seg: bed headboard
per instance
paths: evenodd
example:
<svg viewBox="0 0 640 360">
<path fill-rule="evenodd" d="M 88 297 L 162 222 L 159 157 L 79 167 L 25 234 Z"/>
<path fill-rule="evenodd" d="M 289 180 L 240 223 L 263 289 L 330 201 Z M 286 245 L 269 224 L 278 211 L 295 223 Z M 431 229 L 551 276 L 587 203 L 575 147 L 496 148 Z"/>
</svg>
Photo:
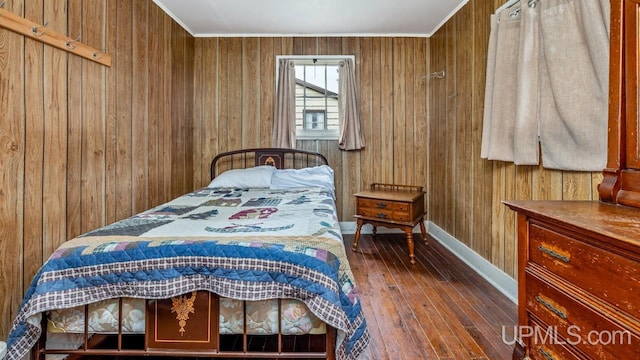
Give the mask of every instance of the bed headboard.
<svg viewBox="0 0 640 360">
<path fill-rule="evenodd" d="M 252 167 L 262 165 L 269 165 L 274 166 L 279 169 L 300 168 L 322 165 L 328 165 L 328 161 L 324 155 L 312 151 L 283 148 L 253 148 L 251 149 L 242 149 L 221 153 L 214 157 L 210 166 L 210 179 L 213 179 L 217 175 L 226 170 Z"/>
</svg>

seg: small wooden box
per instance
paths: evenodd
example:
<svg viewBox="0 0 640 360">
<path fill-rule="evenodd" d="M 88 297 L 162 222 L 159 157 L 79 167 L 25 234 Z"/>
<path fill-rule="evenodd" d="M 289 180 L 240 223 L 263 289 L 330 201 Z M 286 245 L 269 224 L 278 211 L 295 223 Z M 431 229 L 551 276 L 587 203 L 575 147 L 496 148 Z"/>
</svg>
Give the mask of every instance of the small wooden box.
<svg viewBox="0 0 640 360">
<path fill-rule="evenodd" d="M 151 300 L 147 301 L 146 320 L 146 349 L 186 349 L 208 351 L 216 351 L 218 347 L 218 312 L 218 295 L 206 291 L 198 291 L 169 299 Z"/>
</svg>

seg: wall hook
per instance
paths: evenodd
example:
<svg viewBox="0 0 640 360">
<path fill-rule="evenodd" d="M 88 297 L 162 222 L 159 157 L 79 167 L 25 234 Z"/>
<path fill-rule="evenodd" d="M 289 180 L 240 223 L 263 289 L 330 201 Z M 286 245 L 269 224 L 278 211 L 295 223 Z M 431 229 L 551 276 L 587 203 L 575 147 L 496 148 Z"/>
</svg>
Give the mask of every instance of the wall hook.
<svg viewBox="0 0 640 360">
<path fill-rule="evenodd" d="M 32 31 L 35 36 L 41 36 L 45 34 L 44 30 L 40 30 L 39 32 L 39 29 L 47 27 L 48 23 L 47 21 L 43 26 L 36 26 L 32 27 Z"/>
<path fill-rule="evenodd" d="M 73 49 L 77 48 L 77 44 L 74 44 L 80 40 L 80 36 L 74 40 L 70 40 L 66 41 L 65 46 L 69 49 L 73 50 Z"/>
<path fill-rule="evenodd" d="M 445 70 L 444 70 L 437 72 L 433 72 L 428 75 L 429 78 L 435 78 L 440 79 L 445 78 L 446 74 Z"/>
</svg>

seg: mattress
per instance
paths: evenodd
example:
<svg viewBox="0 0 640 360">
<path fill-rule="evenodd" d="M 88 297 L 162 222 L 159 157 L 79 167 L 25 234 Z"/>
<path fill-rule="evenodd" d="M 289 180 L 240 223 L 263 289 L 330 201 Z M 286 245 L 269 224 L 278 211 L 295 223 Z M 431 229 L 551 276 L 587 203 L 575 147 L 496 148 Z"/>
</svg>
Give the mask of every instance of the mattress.
<svg viewBox="0 0 640 360">
<path fill-rule="evenodd" d="M 256 301 L 247 301 L 246 308 L 246 315 L 247 335 L 269 335 L 278 334 L 279 326 L 283 335 L 326 334 L 326 325 L 313 314 L 304 303 L 295 299 L 282 299 L 281 304 L 282 313 L 278 317 L 278 299 Z M 89 333 L 113 334 L 118 332 L 119 307 L 118 300 L 110 299 L 88 304 L 88 322 L 87 327 Z M 84 305 L 72 308 L 51 310 L 48 314 L 48 321 L 47 332 L 52 333 L 83 333 L 85 324 L 85 314 Z M 245 313 L 242 301 L 228 298 L 220 298 L 219 304 L 219 324 L 220 334 L 243 334 Z M 122 311 L 122 332 L 128 334 L 143 334 L 145 330 L 145 300 L 136 298 L 123 298 Z"/>
</svg>

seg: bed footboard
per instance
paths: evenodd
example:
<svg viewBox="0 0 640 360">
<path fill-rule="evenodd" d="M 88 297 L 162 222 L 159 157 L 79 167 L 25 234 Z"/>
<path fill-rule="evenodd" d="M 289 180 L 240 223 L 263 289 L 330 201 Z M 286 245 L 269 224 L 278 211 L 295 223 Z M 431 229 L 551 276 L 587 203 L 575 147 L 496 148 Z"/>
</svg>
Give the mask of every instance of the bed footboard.
<svg viewBox="0 0 640 360">
<path fill-rule="evenodd" d="M 247 330 L 247 312 L 244 310 L 244 334 L 221 334 L 219 328 L 219 296 L 207 291 L 199 291 L 170 299 L 156 300 L 147 300 L 146 319 L 146 330 L 144 334 L 131 334 L 123 331 L 122 311 L 123 301 L 119 299 L 119 307 L 118 332 L 111 334 L 91 334 L 86 320 L 83 334 L 77 334 L 82 346 L 71 349 L 47 347 L 47 316 L 43 316 L 42 325 L 43 332 L 32 352 L 32 360 L 44 360 L 47 354 L 69 354 L 68 359 L 79 359 L 87 356 L 106 357 L 137 356 L 151 356 L 249 358 L 306 358 L 335 359 L 336 331 L 327 325 L 325 334 L 284 335 L 280 328 L 277 334 L 269 335 L 250 335 Z M 89 319 L 89 305 L 84 305 L 85 319 Z M 278 313 L 282 316 L 279 299 Z"/>
</svg>

